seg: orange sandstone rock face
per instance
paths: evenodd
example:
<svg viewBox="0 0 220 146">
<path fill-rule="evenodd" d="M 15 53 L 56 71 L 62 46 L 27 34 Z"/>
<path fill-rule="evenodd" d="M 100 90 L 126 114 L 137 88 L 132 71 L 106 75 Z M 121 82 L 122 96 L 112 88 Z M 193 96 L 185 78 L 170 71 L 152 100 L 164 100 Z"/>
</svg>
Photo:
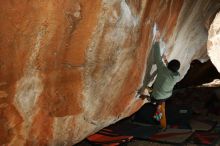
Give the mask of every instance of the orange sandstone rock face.
<svg viewBox="0 0 220 146">
<path fill-rule="evenodd" d="M 198 21 L 191 18 L 196 10 L 196 15 L 200 16 L 199 23 L 201 29 L 202 25 L 206 20 L 202 12 L 208 12 L 211 16 L 215 11 L 208 11 L 212 8 L 217 10 L 216 1 L 197 2 L 186 0 L 169 0 L 165 1 L 157 0 L 94 0 L 90 1 L 82 0 L 49 0 L 45 1 L 39 0 L 18 0 L 14 1 L 0 1 L 0 118 L 0 144 L 15 145 L 71 145 L 78 142 L 87 136 L 110 124 L 130 115 L 139 109 L 145 103 L 142 100 L 135 98 L 136 92 L 143 84 L 144 76 L 146 73 L 145 79 L 153 79 L 150 75 L 152 61 L 150 51 L 153 39 L 153 33 L 152 28 L 156 24 L 161 32 L 163 40 L 168 47 L 168 58 L 186 56 L 186 54 L 175 54 L 182 49 L 175 45 L 178 41 L 187 42 L 187 37 L 182 37 L 183 33 L 178 37 L 178 33 L 184 25 L 188 24 L 192 25 Z M 198 48 L 203 49 L 201 43 L 195 48 L 187 48 L 194 50 L 193 53 L 196 54 Z M 200 38 L 203 42 L 207 41 L 207 34 L 201 34 Z M 188 33 L 193 33 L 193 28 L 189 28 Z M 185 61 L 182 66 L 188 65 Z M 183 76 L 186 69 L 183 69 Z"/>
</svg>

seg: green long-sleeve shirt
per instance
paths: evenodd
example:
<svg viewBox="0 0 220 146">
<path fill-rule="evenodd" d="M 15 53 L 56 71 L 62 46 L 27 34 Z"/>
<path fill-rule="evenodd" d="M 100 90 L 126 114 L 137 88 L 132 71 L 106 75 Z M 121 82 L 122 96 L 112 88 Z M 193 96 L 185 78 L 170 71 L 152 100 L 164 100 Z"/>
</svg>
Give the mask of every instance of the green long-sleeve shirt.
<svg viewBox="0 0 220 146">
<path fill-rule="evenodd" d="M 180 76 L 178 72 L 173 72 L 166 67 L 162 60 L 162 56 L 161 58 L 159 43 L 157 41 L 153 46 L 154 52 L 154 56 L 157 67 L 157 76 L 155 81 L 153 85 L 153 90 L 152 95 L 156 100 L 160 100 L 169 98 L 172 94 L 173 88 L 177 82 L 179 80 Z"/>
</svg>

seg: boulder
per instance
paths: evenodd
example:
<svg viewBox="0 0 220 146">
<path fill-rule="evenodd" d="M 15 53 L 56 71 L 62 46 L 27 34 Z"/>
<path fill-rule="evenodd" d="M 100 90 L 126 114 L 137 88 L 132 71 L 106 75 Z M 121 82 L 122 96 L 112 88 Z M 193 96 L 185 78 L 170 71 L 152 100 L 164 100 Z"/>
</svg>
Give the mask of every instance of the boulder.
<svg viewBox="0 0 220 146">
<path fill-rule="evenodd" d="M 11 146 L 34 145 L 72 145 L 104 127 L 116 122 L 121 119 L 129 116 L 139 109 L 145 101 L 136 97 L 137 91 L 143 84 L 148 85 L 152 83 L 154 67 L 151 47 L 153 43 L 154 33 L 157 28 L 161 33 L 161 45 L 167 55 L 169 61 L 174 58 L 181 60 L 181 78 L 187 71 L 191 61 L 195 59 L 204 60 L 208 58 L 206 47 L 208 32 L 205 24 L 210 17 L 215 15 L 220 6 L 218 1 L 208 0 L 204 1 L 198 0 L 123 0 L 38 0 L 1 0 L 0 5 L 0 121 L 0 145 L 6 144 Z"/>
</svg>

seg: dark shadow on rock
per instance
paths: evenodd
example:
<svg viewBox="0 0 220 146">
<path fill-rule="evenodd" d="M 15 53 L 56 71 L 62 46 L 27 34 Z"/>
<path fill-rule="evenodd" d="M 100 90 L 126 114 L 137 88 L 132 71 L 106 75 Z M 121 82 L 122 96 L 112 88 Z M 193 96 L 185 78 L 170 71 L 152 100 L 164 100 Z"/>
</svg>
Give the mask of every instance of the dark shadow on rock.
<svg viewBox="0 0 220 146">
<path fill-rule="evenodd" d="M 185 88 L 187 87 L 191 87 L 199 85 L 213 81 L 215 79 L 220 79 L 220 74 L 210 60 L 204 63 L 202 63 L 198 60 L 193 60 L 190 65 L 190 67 L 187 73 L 183 79 L 179 82 L 176 84 L 175 89 Z"/>
</svg>

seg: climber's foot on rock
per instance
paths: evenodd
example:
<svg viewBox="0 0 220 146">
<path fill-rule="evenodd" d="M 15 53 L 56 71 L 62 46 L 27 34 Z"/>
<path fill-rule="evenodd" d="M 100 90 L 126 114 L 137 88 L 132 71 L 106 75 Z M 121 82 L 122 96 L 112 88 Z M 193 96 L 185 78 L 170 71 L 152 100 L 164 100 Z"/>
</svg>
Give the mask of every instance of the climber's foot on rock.
<svg viewBox="0 0 220 146">
<path fill-rule="evenodd" d="M 140 98 L 143 100 L 147 100 L 148 103 L 152 101 L 151 100 L 149 96 L 147 95 L 140 95 Z"/>
</svg>

